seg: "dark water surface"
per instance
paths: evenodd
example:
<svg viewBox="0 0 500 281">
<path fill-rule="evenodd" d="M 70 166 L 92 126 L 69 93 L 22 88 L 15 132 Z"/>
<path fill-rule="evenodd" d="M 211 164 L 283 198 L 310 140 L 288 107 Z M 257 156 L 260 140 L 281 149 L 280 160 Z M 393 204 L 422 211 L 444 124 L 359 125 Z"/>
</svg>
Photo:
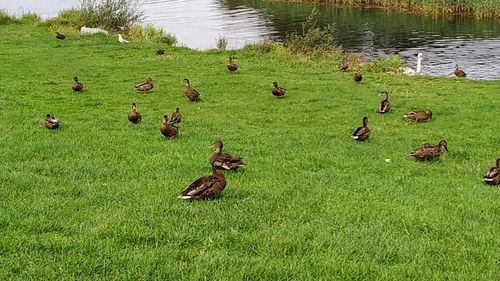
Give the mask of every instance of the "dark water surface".
<svg viewBox="0 0 500 281">
<path fill-rule="evenodd" d="M 391 53 L 395 53 L 406 59 L 413 69 L 416 64 L 416 53 L 423 52 L 422 72 L 429 75 L 451 76 L 456 63 L 469 74 L 471 79 L 500 79 L 500 21 L 490 20 L 477 21 L 467 18 L 434 18 L 396 13 L 389 13 L 381 9 L 357 9 L 337 8 L 327 5 L 319 5 L 319 25 L 335 24 L 335 43 L 343 46 L 346 50 L 361 52 L 367 57 L 377 56 L 382 57 Z M 180 43 L 191 48 L 201 49 L 214 48 L 218 37 L 226 37 L 229 41 L 228 48 L 238 48 L 249 42 L 258 42 L 266 39 L 283 40 L 287 32 L 300 29 L 303 21 L 310 13 L 313 6 L 305 4 L 291 4 L 258 0 L 251 1 L 243 0 L 145 0 L 143 5 L 146 16 L 145 21 L 164 28 L 178 38 Z M 0 7 L 14 13 L 34 11 L 45 17 L 55 16 L 62 9 L 78 5 L 79 0 L 47 0 L 43 1 L 33 0 L 0 0 Z"/>
</svg>

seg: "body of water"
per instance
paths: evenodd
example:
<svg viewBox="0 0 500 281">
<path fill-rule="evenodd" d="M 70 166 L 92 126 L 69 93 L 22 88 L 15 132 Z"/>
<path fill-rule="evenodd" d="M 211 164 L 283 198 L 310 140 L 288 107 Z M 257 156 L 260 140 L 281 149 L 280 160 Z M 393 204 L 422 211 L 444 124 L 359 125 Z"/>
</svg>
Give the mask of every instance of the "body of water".
<svg viewBox="0 0 500 281">
<path fill-rule="evenodd" d="M 396 13 L 389 13 L 380 9 L 360 9 L 338 8 L 328 5 L 319 5 L 318 25 L 335 24 L 335 41 L 346 50 L 360 52 L 367 58 L 374 57 L 382 57 L 388 54 L 395 53 L 406 59 L 413 69 L 416 63 L 416 55 L 423 52 L 422 73 L 443 76 L 453 76 L 452 72 L 456 63 L 474 79 L 500 79 L 500 22 L 495 20 L 476 21 L 468 18 L 434 18 Z M 163 28 L 177 37 L 180 43 L 188 47 L 198 49 L 214 48 L 218 37 L 228 38 L 230 48 L 238 48 L 247 43 L 261 41 L 266 39 L 283 40 L 287 33 L 301 28 L 301 24 L 314 7 L 308 4 L 288 3 L 256 0 L 145 0 L 143 7 L 146 17 L 144 21 Z M 56 16 L 58 11 L 79 5 L 79 0 L 44 0 L 42 5 L 39 0 L 0 0 L 0 8 L 16 14 L 32 11 L 44 17 Z"/>
</svg>

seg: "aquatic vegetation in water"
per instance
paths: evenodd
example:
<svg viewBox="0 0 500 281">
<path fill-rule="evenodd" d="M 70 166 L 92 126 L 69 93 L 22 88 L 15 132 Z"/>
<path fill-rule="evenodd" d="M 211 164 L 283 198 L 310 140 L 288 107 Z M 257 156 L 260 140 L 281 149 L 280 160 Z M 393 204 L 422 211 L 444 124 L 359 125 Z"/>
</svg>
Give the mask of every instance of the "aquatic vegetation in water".
<svg viewBox="0 0 500 281">
<path fill-rule="evenodd" d="M 306 19 L 306 20 L 302 25 L 302 31 L 297 31 L 287 34 L 284 44 L 291 53 L 312 56 L 328 56 L 338 52 L 339 50 L 333 43 L 334 39 L 333 34 L 333 26 L 319 27 L 317 25 L 317 19 L 319 12 L 315 7 L 311 13 Z"/>
<path fill-rule="evenodd" d="M 470 15 L 476 18 L 496 18 L 500 17 L 500 1 L 484 0 L 463 0 L 459 1 L 455 0 L 415 0 L 411 1 L 389 0 L 314 0 L 296 1 L 292 0 L 287 2 L 302 2 L 325 3 L 338 4 L 336 5 L 355 7 L 373 7 L 384 8 L 417 13 L 431 15 Z"/>
</svg>

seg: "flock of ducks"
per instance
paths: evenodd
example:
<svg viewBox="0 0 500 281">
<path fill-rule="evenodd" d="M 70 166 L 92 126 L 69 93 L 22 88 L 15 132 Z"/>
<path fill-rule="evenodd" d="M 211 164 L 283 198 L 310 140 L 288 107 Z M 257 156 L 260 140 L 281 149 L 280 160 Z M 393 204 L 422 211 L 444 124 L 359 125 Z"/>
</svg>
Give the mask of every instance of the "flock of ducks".
<svg viewBox="0 0 500 281">
<path fill-rule="evenodd" d="M 180 195 L 179 199 L 209 199 L 217 197 L 226 187 L 226 180 L 223 172 L 236 170 L 246 166 L 241 158 L 222 151 L 223 147 L 223 141 L 217 140 L 210 145 L 215 149 L 208 159 L 214 173 L 199 178 L 189 185 Z M 448 148 L 448 143 L 443 139 L 437 144 L 426 143 L 411 151 L 409 155 L 419 160 L 432 160 L 441 156 Z M 160 126 L 160 133 L 167 139 L 177 138 L 179 131 L 178 126 L 182 119 L 179 108 L 169 116 L 163 114 L 163 120 Z M 362 125 L 353 131 L 352 138 L 357 141 L 364 141 L 370 137 L 371 131 L 368 125 L 368 117 L 364 116 L 362 121 Z M 403 117 L 416 123 L 430 120 L 433 116 L 430 110 L 408 111 Z M 500 185 L 500 159 L 496 160 L 496 166 L 492 167 L 484 177 L 484 182 L 491 185 Z M 200 101 L 200 93 L 191 86 L 189 79 L 183 79 L 184 95 L 192 102 Z M 391 107 L 388 91 L 380 91 L 383 96 L 377 111 L 382 114 L 390 111 Z M 146 94 L 154 88 L 153 80 L 149 78 L 144 82 L 135 85 L 135 90 Z M 60 125 L 59 119 L 48 113 L 44 119 L 44 126 L 49 129 L 57 129 Z M 137 110 L 137 105 L 133 103 L 127 119 L 134 124 L 140 123 L 142 119 L 141 115 Z M 276 82 L 273 82 L 271 91 L 272 95 L 278 98 L 284 98 L 287 91 Z M 82 92 L 85 86 L 74 76 L 71 88 L 75 92 Z M 238 68 L 231 55 L 226 66 L 230 73 L 235 72 Z M 348 71 L 349 65 L 344 58 L 338 67 L 341 71 Z M 466 73 L 456 66 L 454 73 L 457 77 L 466 77 Z M 362 74 L 357 70 L 353 76 L 353 80 L 358 83 L 362 81 Z M 159 48 L 155 53 L 162 58 L 165 54 L 165 50 Z M 65 38 L 64 34 L 56 33 L 56 38 L 61 40 Z"/>
</svg>

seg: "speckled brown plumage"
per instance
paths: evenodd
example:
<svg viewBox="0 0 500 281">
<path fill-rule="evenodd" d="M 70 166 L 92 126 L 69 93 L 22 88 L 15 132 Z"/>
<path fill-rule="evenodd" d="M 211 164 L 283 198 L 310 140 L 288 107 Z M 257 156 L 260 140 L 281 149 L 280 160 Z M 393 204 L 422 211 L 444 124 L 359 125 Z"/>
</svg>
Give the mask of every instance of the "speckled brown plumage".
<svg viewBox="0 0 500 281">
<path fill-rule="evenodd" d="M 55 129 L 59 128 L 59 120 L 54 116 L 49 114 L 48 113 L 44 119 L 44 126 L 49 129 Z"/>
<path fill-rule="evenodd" d="M 358 82 L 358 83 L 362 81 L 363 77 L 361 73 L 359 72 L 355 72 L 353 76 L 353 80 L 356 82 Z"/>
<path fill-rule="evenodd" d="M 190 82 L 188 79 L 184 79 L 183 82 L 185 87 L 184 92 L 186 96 L 190 101 L 195 102 L 199 100 L 200 98 L 200 93 L 195 89 L 191 87 Z"/>
<path fill-rule="evenodd" d="M 170 118 L 170 123 L 175 124 L 177 124 L 181 122 L 181 118 L 182 116 L 179 110 L 179 108 L 176 108 L 176 111 L 172 113 L 172 114 Z"/>
<path fill-rule="evenodd" d="M 490 168 L 490 169 L 486 174 L 484 177 L 484 182 L 491 185 L 500 185 L 500 159 L 499 157 L 496 161 L 496 166 Z"/>
<path fill-rule="evenodd" d="M 163 117 L 163 121 L 160 127 L 160 131 L 165 137 L 166 138 L 175 138 L 178 134 L 179 130 L 178 129 L 175 125 L 170 122 L 167 115 L 164 115 Z"/>
<path fill-rule="evenodd" d="M 275 96 L 279 98 L 284 98 L 285 95 L 287 91 L 285 88 L 278 86 L 278 84 L 277 82 L 273 82 L 272 93 Z"/>
<path fill-rule="evenodd" d="M 153 80 L 150 78 L 148 78 L 145 82 L 135 85 L 135 89 L 139 91 L 144 93 L 145 94 L 153 89 L 154 85 Z"/>
<path fill-rule="evenodd" d="M 347 71 L 347 70 L 349 66 L 346 60 L 345 59 L 343 60 L 339 63 L 337 67 L 338 67 L 338 69 L 344 72 Z"/>
<path fill-rule="evenodd" d="M 410 155 L 420 160 L 431 160 L 440 157 L 444 151 L 448 151 L 448 145 L 446 141 L 445 140 L 441 140 L 437 145 L 426 143 L 421 146 L 418 148 L 410 152 Z"/>
<path fill-rule="evenodd" d="M 229 61 L 227 65 L 227 69 L 232 73 L 236 71 L 238 68 L 237 64 L 233 62 L 233 57 L 231 56 L 229 56 Z"/>
<path fill-rule="evenodd" d="M 419 111 L 415 111 L 407 112 L 404 116 L 404 117 L 416 122 L 419 122 L 426 121 L 432 118 L 433 114 L 431 111 L 417 110 Z"/>
<path fill-rule="evenodd" d="M 383 94 L 384 98 L 380 103 L 378 110 L 379 113 L 387 113 L 390 109 L 390 103 L 388 99 L 388 93 L 389 92 L 385 91 L 380 92 Z"/>
<path fill-rule="evenodd" d="M 228 153 L 222 152 L 223 144 L 221 140 L 215 140 L 211 146 L 215 147 L 215 151 L 211 154 L 209 159 L 211 164 L 213 168 L 228 170 L 235 170 L 244 167 L 245 163 L 243 162 L 241 157 L 234 156 Z"/>
<path fill-rule="evenodd" d="M 455 76 L 460 77 L 466 77 L 467 75 L 463 70 L 459 69 L 458 63 L 457 65 L 456 63 L 456 67 L 454 71 Z"/>
<path fill-rule="evenodd" d="M 73 78 L 72 86 L 72 90 L 76 92 L 82 92 L 84 87 L 83 83 L 79 82 L 78 78 L 76 77 Z"/>
<path fill-rule="evenodd" d="M 187 200 L 194 199 L 211 199 L 216 197 L 225 189 L 226 185 L 226 180 L 222 170 L 220 169 L 213 169 L 213 174 L 199 178 L 192 183 L 183 191 L 179 197 L 181 199 Z"/>
<path fill-rule="evenodd" d="M 371 131 L 369 127 L 368 126 L 368 117 L 364 117 L 363 120 L 363 125 L 355 129 L 353 133 L 352 134 L 352 138 L 356 140 L 361 141 L 368 139 L 371 133 Z"/>
<path fill-rule="evenodd" d="M 138 111 L 137 113 L 137 108 L 135 103 L 132 103 L 132 107 L 130 112 L 128 114 L 128 120 L 133 123 L 136 124 L 140 122 L 142 117 L 140 113 Z"/>
</svg>

